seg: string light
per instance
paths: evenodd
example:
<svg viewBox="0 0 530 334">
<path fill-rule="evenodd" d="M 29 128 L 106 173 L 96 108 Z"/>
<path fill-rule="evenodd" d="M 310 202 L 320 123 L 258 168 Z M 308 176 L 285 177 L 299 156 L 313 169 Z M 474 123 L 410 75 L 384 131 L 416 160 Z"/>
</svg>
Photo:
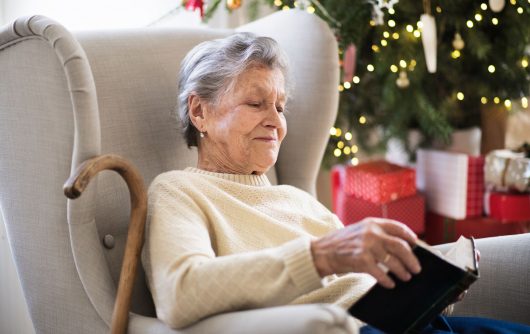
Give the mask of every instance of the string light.
<svg viewBox="0 0 530 334">
<path fill-rule="evenodd" d="M 499 104 L 500 102 L 500 98 L 498 97 L 494 97 L 493 101 L 494 101 L 495 104 Z"/>
<path fill-rule="evenodd" d="M 516 0 L 510 0 L 510 2 L 512 5 L 516 5 Z"/>
<path fill-rule="evenodd" d="M 488 7 L 486 3 L 482 3 L 480 6 L 481 9 L 485 11 L 485 9 L 486 11 Z"/>
<path fill-rule="evenodd" d="M 523 108 L 528 108 L 528 99 L 526 97 L 522 97 L 521 100 L 521 104 Z"/>
<path fill-rule="evenodd" d="M 347 147 L 344 147 L 343 151 L 345 155 L 349 155 L 351 152 L 351 150 L 349 146 L 345 146 Z"/>
<path fill-rule="evenodd" d="M 342 153 L 343 152 L 339 149 L 337 147 L 334 151 L 334 156 L 336 157 L 340 157 Z"/>
<path fill-rule="evenodd" d="M 279 7 L 283 4 L 281 0 L 275 0 L 274 3 L 275 6 L 278 7 Z"/>
<path fill-rule="evenodd" d="M 370 20 L 369 23 L 369 25 L 373 27 L 374 25 L 375 27 L 376 23 L 374 20 Z"/>
<path fill-rule="evenodd" d="M 461 55 L 460 51 L 458 50 L 453 50 L 451 53 L 451 57 L 454 59 L 456 59 L 460 57 Z"/>
<path fill-rule="evenodd" d="M 308 13 L 313 14 L 314 14 L 315 10 L 316 9 L 312 6 L 310 6 L 306 9 Z"/>
<path fill-rule="evenodd" d="M 344 87 L 341 83 L 338 87 L 339 92 L 343 92 L 344 91 Z"/>
<path fill-rule="evenodd" d="M 335 127 L 331 127 L 329 131 L 329 132 L 331 136 L 335 136 L 336 134 L 336 129 Z"/>
<path fill-rule="evenodd" d="M 406 61 L 402 59 L 399 63 L 402 68 L 406 68 L 407 66 L 407 65 Z"/>
<path fill-rule="evenodd" d="M 395 27 L 396 24 L 394 20 L 390 19 L 392 20 L 388 20 L 387 24 L 391 27 Z"/>
<path fill-rule="evenodd" d="M 423 28 L 423 23 L 420 21 L 417 22 L 417 26 L 419 29 Z"/>
<path fill-rule="evenodd" d="M 389 14 L 391 15 L 395 14 L 395 10 L 393 8 L 389 8 L 388 11 Z"/>
<path fill-rule="evenodd" d="M 399 33 L 395 32 L 392 34 L 392 37 L 397 40 L 398 38 L 399 40 L 400 35 L 399 37 Z"/>
<path fill-rule="evenodd" d="M 488 100 L 486 97 L 481 97 L 481 103 L 483 104 L 487 104 Z"/>
<path fill-rule="evenodd" d="M 352 80 L 354 84 L 358 84 L 360 82 L 360 78 L 358 76 L 354 76 Z"/>
<path fill-rule="evenodd" d="M 518 7 L 517 10 L 518 14 L 523 14 L 523 12 L 524 12 L 522 7 Z"/>
<path fill-rule="evenodd" d="M 368 64 L 367 66 L 367 70 L 370 72 L 372 72 L 376 69 L 375 68 L 372 64 Z"/>
<path fill-rule="evenodd" d="M 354 154 L 358 152 L 359 149 L 357 145 L 352 145 L 351 148 L 352 153 L 354 153 Z"/>
<path fill-rule="evenodd" d="M 345 145 L 343 141 L 339 141 L 337 144 L 337 147 L 340 149 L 342 149 Z"/>
<path fill-rule="evenodd" d="M 466 24 L 468 28 L 472 28 L 474 26 L 473 21 L 469 20 L 466 22 Z"/>
<path fill-rule="evenodd" d="M 412 71 L 413 71 L 416 65 L 416 62 L 413 58 L 410 62 L 409 66 L 409 70 Z"/>
<path fill-rule="evenodd" d="M 521 65 L 523 68 L 527 68 L 529 64 L 529 63 L 527 58 L 523 58 L 521 61 Z"/>
<path fill-rule="evenodd" d="M 290 7 L 286 5 L 282 7 L 282 10 L 286 11 L 290 9 Z"/>
<path fill-rule="evenodd" d="M 412 25 L 410 25 L 410 24 L 406 26 L 406 31 L 409 31 L 407 32 L 412 33 L 414 29 Z"/>
<path fill-rule="evenodd" d="M 381 41 L 381 45 L 383 46 L 387 46 L 388 44 L 388 42 L 384 39 L 382 40 Z"/>
<path fill-rule="evenodd" d="M 391 72 L 396 73 L 398 72 L 398 67 L 396 65 L 392 64 L 390 67 Z"/>
<path fill-rule="evenodd" d="M 340 128 L 336 128 L 336 136 L 339 137 L 342 135 L 342 130 Z"/>
<path fill-rule="evenodd" d="M 458 92 L 456 96 L 457 96 L 457 99 L 461 101 L 464 100 L 464 94 L 462 92 Z"/>
<path fill-rule="evenodd" d="M 413 33 L 413 35 L 417 38 L 419 38 L 421 34 L 419 30 L 415 30 Z"/>
<path fill-rule="evenodd" d="M 498 19 L 494 17 L 495 18 L 491 18 L 493 19 L 491 20 L 493 25 L 498 25 L 499 21 Z"/>
<path fill-rule="evenodd" d="M 388 38 L 390 37 L 390 35 L 388 31 L 384 31 L 383 33 L 383 37 Z"/>
<path fill-rule="evenodd" d="M 343 86 L 344 86 L 345 89 L 350 89 L 351 87 L 351 83 L 349 82 L 344 82 Z"/>
<path fill-rule="evenodd" d="M 436 12 L 439 13 L 443 12 L 442 11 L 442 8 L 439 6 L 436 7 Z"/>
<path fill-rule="evenodd" d="M 476 21 L 478 21 L 478 22 L 482 20 L 482 15 L 478 13 L 476 15 L 475 13 L 475 17 L 474 15 Z"/>
<path fill-rule="evenodd" d="M 345 139 L 347 140 L 351 140 L 352 138 L 352 133 L 350 132 L 346 132 L 345 135 Z"/>
<path fill-rule="evenodd" d="M 490 65 L 488 66 L 488 70 L 490 73 L 494 73 L 495 71 L 495 67 L 494 65 Z"/>
<path fill-rule="evenodd" d="M 366 122 L 366 117 L 364 116 L 360 116 L 359 119 L 359 123 L 361 124 L 365 124 Z"/>
<path fill-rule="evenodd" d="M 508 99 L 507 98 L 504 102 L 504 104 L 507 109 L 511 109 L 512 105 L 511 101 Z"/>
<path fill-rule="evenodd" d="M 359 164 L 359 159 L 356 157 L 352 158 L 351 161 L 352 165 L 353 165 L 355 166 Z"/>
<path fill-rule="evenodd" d="M 380 50 L 378 46 L 374 44 L 375 45 L 371 45 L 373 46 L 371 47 L 374 52 L 379 52 Z"/>
</svg>

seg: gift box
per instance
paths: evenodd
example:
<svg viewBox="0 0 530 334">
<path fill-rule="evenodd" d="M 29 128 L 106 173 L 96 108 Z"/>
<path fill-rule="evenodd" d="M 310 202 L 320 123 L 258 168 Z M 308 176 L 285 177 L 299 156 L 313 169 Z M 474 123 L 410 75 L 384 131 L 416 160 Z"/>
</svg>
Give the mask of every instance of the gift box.
<svg viewBox="0 0 530 334">
<path fill-rule="evenodd" d="M 345 167 L 345 171 L 344 190 L 346 194 L 358 197 L 376 204 L 381 204 L 396 200 L 403 197 L 414 195 L 416 193 L 415 170 L 403 167 L 384 161 L 373 161 L 354 166 Z"/>
<path fill-rule="evenodd" d="M 345 225 L 348 225 L 359 221 L 367 217 L 379 217 L 393 219 L 402 222 L 411 228 L 415 233 L 420 234 L 424 232 L 425 228 L 425 198 L 420 194 L 416 194 L 389 202 L 377 204 L 359 197 L 351 195 L 345 192 L 344 183 L 346 176 L 346 167 L 342 166 L 337 166 L 332 169 L 331 177 L 332 179 L 332 188 L 333 210 Z"/>
<path fill-rule="evenodd" d="M 426 195 L 427 206 L 430 211 L 455 219 L 462 219 L 482 216 L 484 204 L 484 157 L 480 156 L 473 157 L 465 154 L 431 150 L 426 150 L 420 149 L 417 153 L 417 167 L 416 171 L 417 179 L 417 187 Z"/>
<path fill-rule="evenodd" d="M 492 192 L 487 195 L 488 210 L 489 216 L 503 223 L 522 222 L 530 222 L 530 194 L 526 193 L 510 193 Z"/>
<path fill-rule="evenodd" d="M 491 217 L 478 217 L 459 220 L 436 214 L 428 211 L 426 219 L 425 241 L 430 244 L 438 244 L 456 241 L 460 236 L 479 238 L 525 233 L 528 232 L 528 223 L 523 223 L 503 224 Z"/>
<path fill-rule="evenodd" d="M 514 190 L 521 192 L 525 192 L 530 191 L 530 159 L 526 157 L 525 152 L 515 152 L 508 150 L 496 150 L 491 152 L 486 156 L 485 163 L 485 183 L 492 189 L 503 191 Z"/>
</svg>

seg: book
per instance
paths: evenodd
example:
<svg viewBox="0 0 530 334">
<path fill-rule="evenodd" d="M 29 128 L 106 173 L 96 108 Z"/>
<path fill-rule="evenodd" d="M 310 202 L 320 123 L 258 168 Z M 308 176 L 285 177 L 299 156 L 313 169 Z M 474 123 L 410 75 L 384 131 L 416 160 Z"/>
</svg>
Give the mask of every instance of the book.
<svg viewBox="0 0 530 334">
<path fill-rule="evenodd" d="M 402 281 L 390 272 L 388 274 L 396 284 L 393 289 L 387 289 L 378 284 L 375 285 L 349 309 L 349 313 L 356 318 L 386 333 L 418 333 L 449 305 L 455 302 L 458 296 L 466 290 L 479 278 L 478 264 L 475 257 L 475 243 L 473 238 L 461 237 L 446 254 L 442 254 L 420 240 L 413 248 L 413 253 L 417 256 L 422 268 L 421 272 L 415 275 L 407 282 Z"/>
</svg>

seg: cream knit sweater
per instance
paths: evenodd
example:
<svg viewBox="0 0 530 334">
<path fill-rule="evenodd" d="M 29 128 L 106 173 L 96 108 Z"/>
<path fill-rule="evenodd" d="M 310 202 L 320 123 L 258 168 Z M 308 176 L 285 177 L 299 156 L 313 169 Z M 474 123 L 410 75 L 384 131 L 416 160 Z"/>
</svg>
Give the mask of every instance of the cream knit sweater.
<svg viewBox="0 0 530 334">
<path fill-rule="evenodd" d="M 149 189 L 149 210 L 146 242 L 142 258 L 148 282 L 155 304 L 158 317 L 172 327 L 182 328 L 210 315 L 230 311 L 289 304 L 316 303 L 333 303 L 347 308 L 372 286 L 376 280 L 365 274 L 332 275 L 321 280 L 314 266 L 310 250 L 310 239 L 343 227 L 337 217 L 306 192 L 294 187 L 285 185 L 272 186 L 265 175 L 238 175 L 214 173 L 188 167 L 185 171 L 173 171 L 161 174 L 154 180 Z"/>
</svg>

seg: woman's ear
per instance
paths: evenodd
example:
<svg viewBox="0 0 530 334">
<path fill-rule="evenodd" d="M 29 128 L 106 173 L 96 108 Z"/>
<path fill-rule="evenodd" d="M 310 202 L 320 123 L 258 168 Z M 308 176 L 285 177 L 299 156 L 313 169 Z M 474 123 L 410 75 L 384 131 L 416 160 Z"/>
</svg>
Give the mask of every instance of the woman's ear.
<svg viewBox="0 0 530 334">
<path fill-rule="evenodd" d="M 199 96 L 193 93 L 188 97 L 188 108 L 189 116 L 191 121 L 195 127 L 199 132 L 204 132 L 205 122 L 204 113 L 205 103 L 201 100 Z"/>
</svg>

